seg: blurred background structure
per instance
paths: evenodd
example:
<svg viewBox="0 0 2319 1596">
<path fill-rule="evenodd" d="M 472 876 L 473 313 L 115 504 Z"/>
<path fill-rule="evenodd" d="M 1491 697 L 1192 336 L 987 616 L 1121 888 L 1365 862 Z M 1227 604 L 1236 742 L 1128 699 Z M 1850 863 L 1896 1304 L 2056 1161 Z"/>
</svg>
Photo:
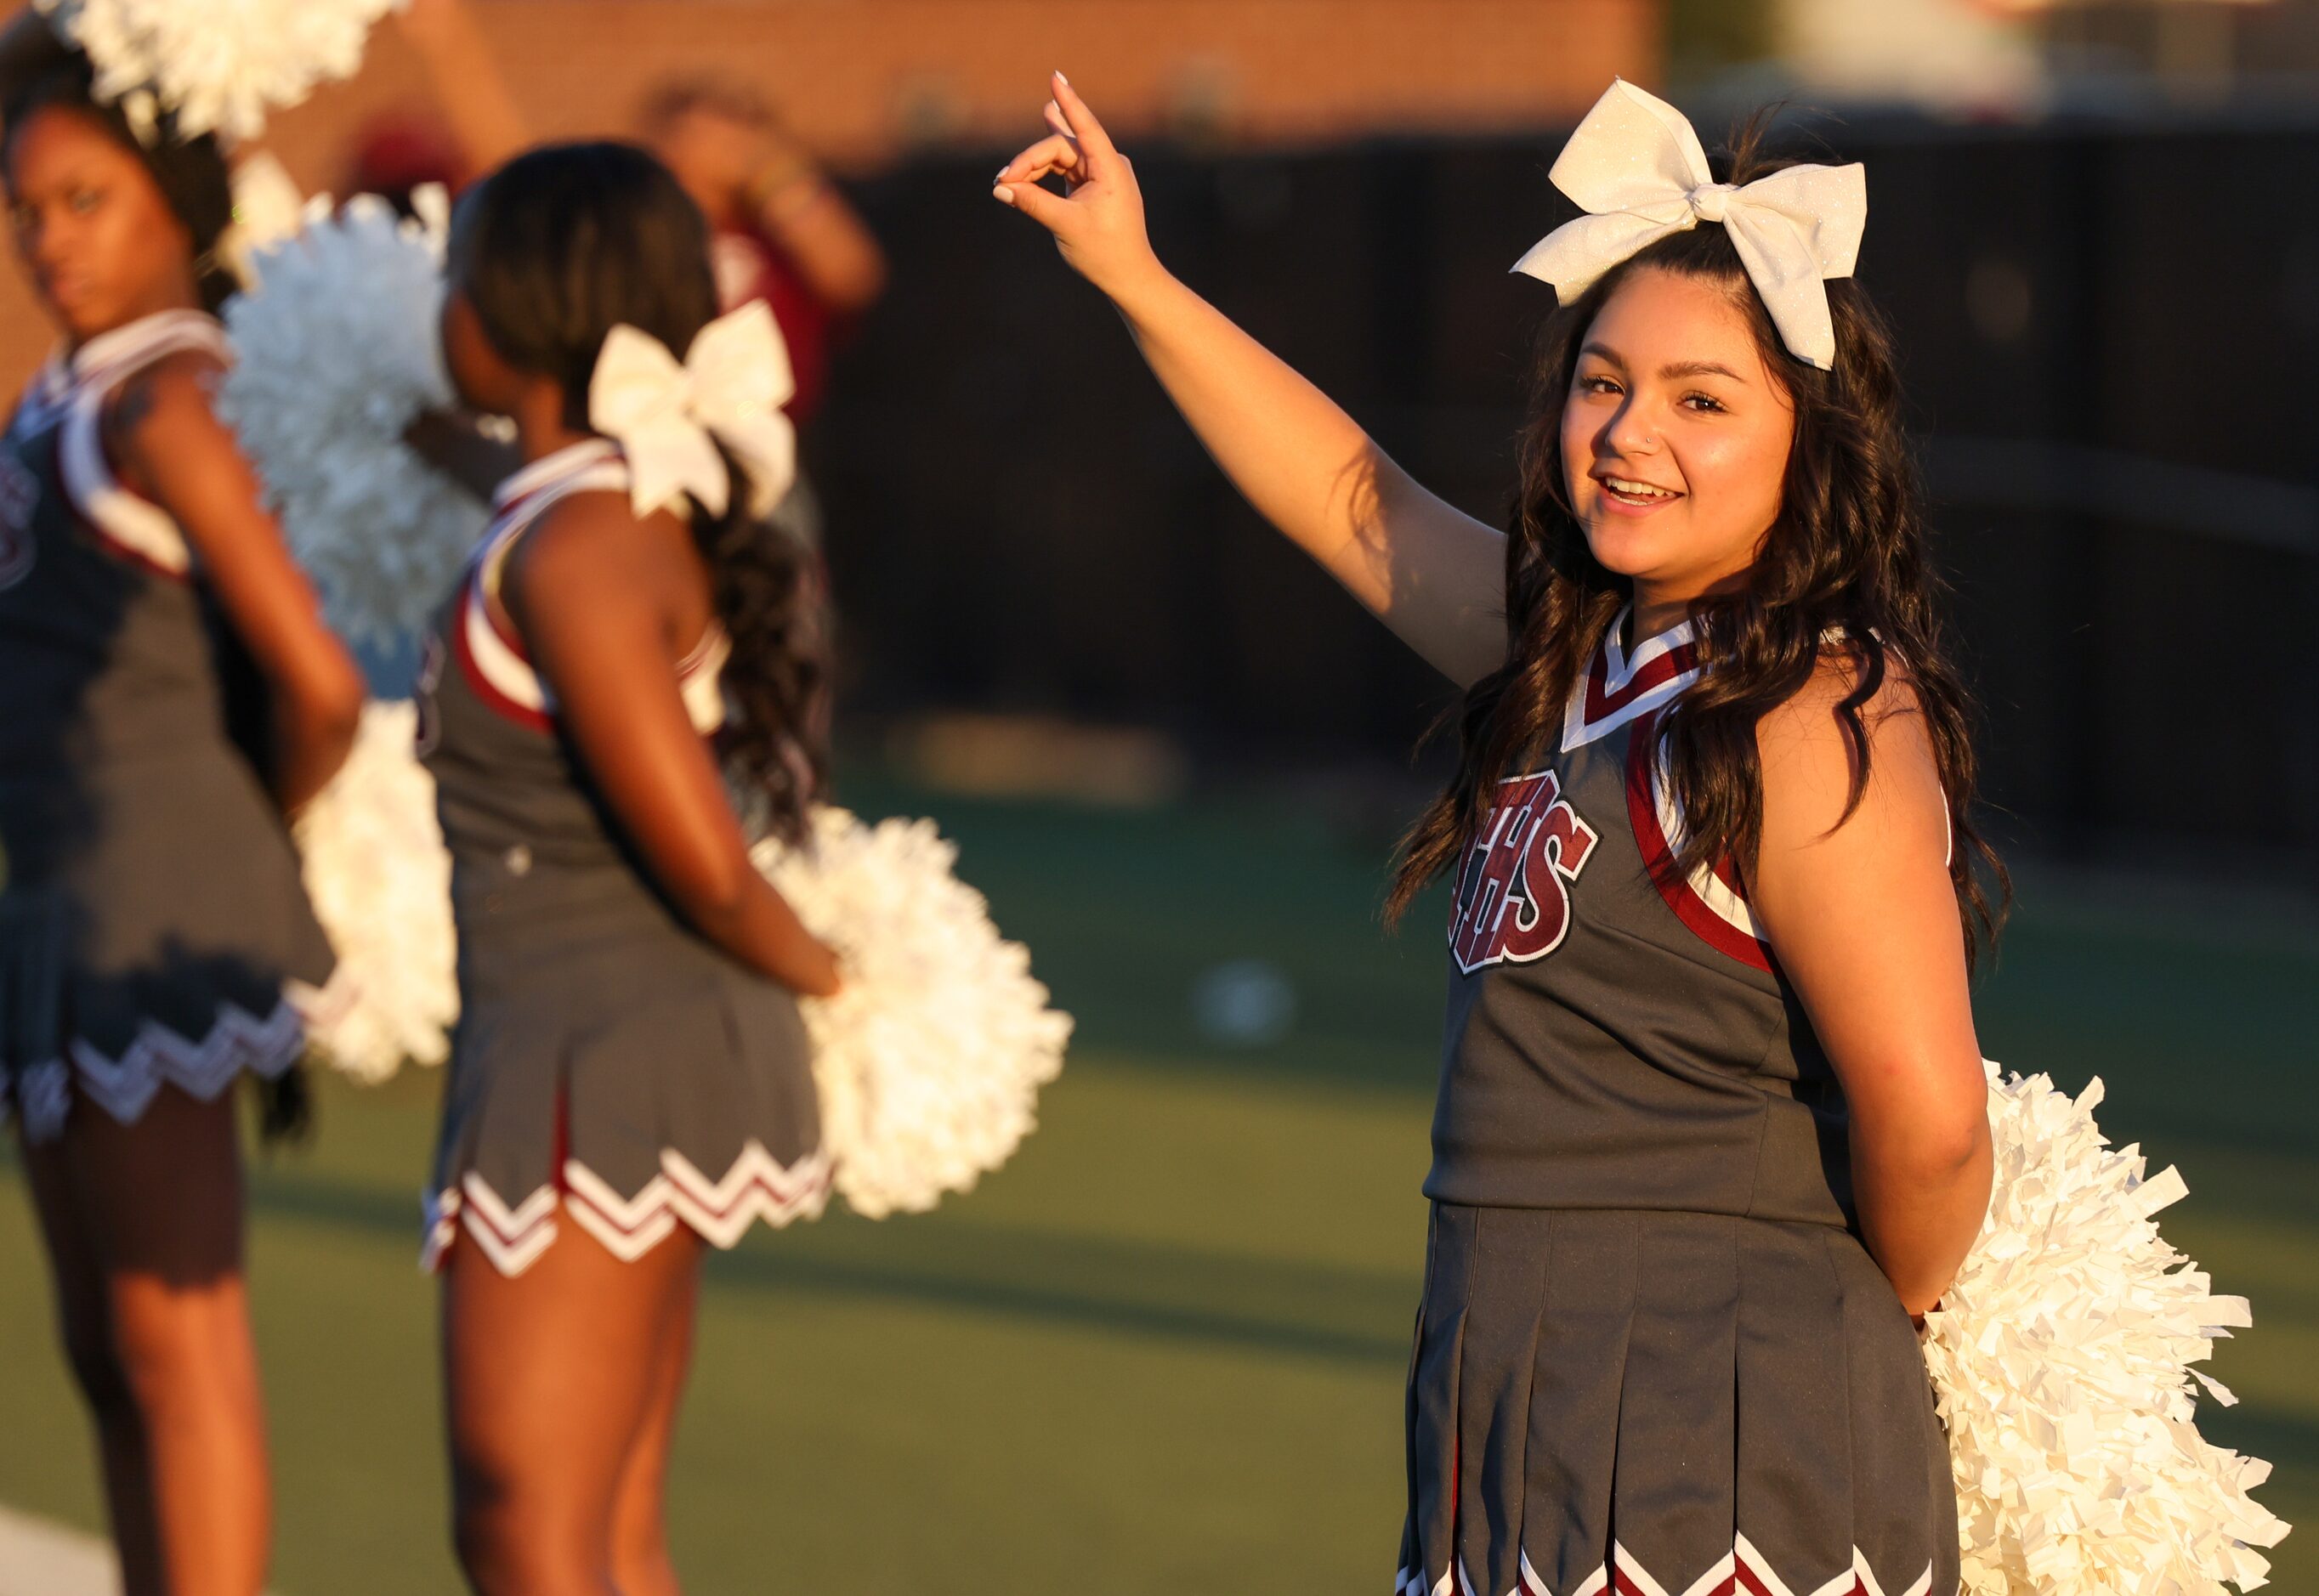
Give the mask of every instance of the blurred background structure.
<svg viewBox="0 0 2319 1596">
<path fill-rule="evenodd" d="M 2201 1421 L 2282 1466 L 2267 1500 L 2292 1520 L 2319 1509 L 2319 456 L 2302 403 L 2319 356 L 2319 0 L 474 0 L 527 117 L 554 135 L 626 129 L 654 85 L 708 68 L 753 83 L 845 184 L 891 264 L 805 434 L 844 625 L 846 800 L 936 815 L 1081 1026 L 1081 1046 L 1018 1164 L 936 1217 L 757 1239 L 711 1271 L 700 1377 L 678 1465 L 679 1553 L 707 1591 L 836 1582 L 855 1592 L 1383 1589 L 1398 1522 L 1397 1391 L 1416 1286 L 1439 981 L 1432 904 L 1394 939 L 1373 925 L 1389 842 L 1439 769 L 1410 751 L 1448 699 L 1442 685 L 1242 507 L 1168 408 L 1107 309 L 988 194 L 993 167 L 1036 133 L 1045 70 L 1063 67 L 1135 154 L 1163 258 L 1351 409 L 1424 482 L 1488 519 L 1503 514 L 1544 289 L 1507 268 L 1569 211 L 1545 176 L 1563 134 L 1616 73 L 1671 95 L 1708 131 L 1777 100 L 1783 139 L 1871 167 L 1872 218 L 1859 275 L 1896 323 L 1966 661 L 1986 707 L 1987 796 L 2024 884 L 2020 916 L 1981 998 L 1985 1048 L 2011 1065 L 2111 1086 L 2103 1123 L 2186 1170 L 2194 1195 L 2167 1229 L 2257 1312 L 2215 1367 L 2246 1403 Z M 284 1463 L 284 1591 L 447 1590 L 425 1290 L 406 1276 L 434 1083 L 408 1078 L 382 1094 L 331 1091 L 317 1150 L 258 1176 L 255 1284 Z M 281 121 L 267 141 L 308 188 L 338 188 L 365 131 L 432 114 L 412 58 L 390 28 L 358 80 Z M 37 1293 L 0 1293 L 0 1434 L 74 1434 Z M 0 1502 L 93 1523 L 86 1473 L 0 1447 Z M 0 370 L 28 372 L 48 338 L 13 276 L 0 285 Z M 0 1182 L 0 1280 L 37 1271 L 19 1187 Z M 2278 1590 L 2319 1590 L 2319 1528 L 2280 1549 Z"/>
</svg>

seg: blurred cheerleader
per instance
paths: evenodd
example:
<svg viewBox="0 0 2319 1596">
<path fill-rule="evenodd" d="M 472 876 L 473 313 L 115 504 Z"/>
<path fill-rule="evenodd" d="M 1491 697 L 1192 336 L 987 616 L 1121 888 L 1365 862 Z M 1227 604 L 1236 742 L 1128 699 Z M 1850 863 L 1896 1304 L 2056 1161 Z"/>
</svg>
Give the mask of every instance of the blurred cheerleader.
<svg viewBox="0 0 2319 1596">
<path fill-rule="evenodd" d="M 720 320 L 703 216 L 664 167 L 629 146 L 582 143 L 521 155 L 468 194 L 453 221 L 443 332 L 447 364 L 463 401 L 516 420 L 525 466 L 499 488 L 498 514 L 451 605 L 422 681 L 425 744 L 453 866 L 462 999 L 433 1189 L 428 1249 L 445 1275 L 444 1327 L 458 1556 L 483 1592 L 672 1591 L 662 1519 L 663 1482 L 688 1359 L 702 1245 L 731 1246 L 751 1224 L 818 1213 L 830 1186 L 798 994 L 834 993 L 837 964 L 748 859 L 753 825 L 799 837 L 820 774 L 821 644 L 806 611 L 803 553 L 762 519 L 792 471 L 781 345 L 762 306 Z"/>
<path fill-rule="evenodd" d="M 254 1596 L 265 1578 L 270 1516 L 264 1425 L 243 1285 L 241 1172 L 230 1087 L 246 1071 L 269 1083 L 269 1124 L 293 1117 L 305 1020 L 334 964 L 302 890 L 283 817 L 320 790 L 347 753 L 362 700 L 361 677 L 328 630 L 211 398 L 228 351 L 213 311 L 227 288 L 218 249 L 233 212 L 225 163 L 212 139 L 177 140 L 166 115 L 141 126 L 94 98 L 89 64 L 74 55 L 13 82 L 5 102 L 5 172 L 15 245 L 64 345 L 20 400 L 0 454 L 0 1087 L 16 1119 L 54 1277 L 67 1352 L 96 1421 L 109 1508 L 128 1591 Z"/>
</svg>

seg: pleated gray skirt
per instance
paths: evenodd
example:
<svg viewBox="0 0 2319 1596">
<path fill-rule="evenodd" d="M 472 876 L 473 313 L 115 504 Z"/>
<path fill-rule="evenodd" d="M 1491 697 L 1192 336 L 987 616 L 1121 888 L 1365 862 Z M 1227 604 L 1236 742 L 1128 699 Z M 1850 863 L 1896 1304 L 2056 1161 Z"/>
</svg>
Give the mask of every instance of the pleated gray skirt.
<svg viewBox="0 0 2319 1596">
<path fill-rule="evenodd" d="M 1483 1209 L 1435 1204 L 1407 1401 L 1409 1506 L 1394 1596 L 1954 1596 L 1959 1577 L 1956 1509 L 1945 1446 L 1914 1330 L 1885 1277 L 1851 1233 L 1829 1227 L 1677 1212 Z"/>
<path fill-rule="evenodd" d="M 754 1223 L 781 1226 L 823 1211 L 832 1174 L 822 1143 L 808 1033 L 793 995 L 682 929 L 623 869 L 566 872 L 547 867 L 487 884 L 461 907 L 461 1019 L 453 1041 L 434 1173 L 427 1200 L 425 1261 L 431 1268 L 453 1243 L 476 1245 L 503 1275 L 526 1271 L 572 1221 L 622 1259 L 638 1258 L 681 1224 L 718 1248 L 732 1248 Z"/>
</svg>

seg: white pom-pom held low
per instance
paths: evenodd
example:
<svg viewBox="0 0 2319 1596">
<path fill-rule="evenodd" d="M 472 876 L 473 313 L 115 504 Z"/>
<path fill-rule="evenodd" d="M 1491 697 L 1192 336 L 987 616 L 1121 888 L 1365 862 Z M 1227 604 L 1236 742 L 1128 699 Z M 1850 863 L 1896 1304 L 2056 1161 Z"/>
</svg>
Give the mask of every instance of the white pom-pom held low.
<svg viewBox="0 0 2319 1596">
<path fill-rule="evenodd" d="M 412 701 L 372 702 L 365 709 L 356 744 L 335 780 L 299 816 L 294 831 L 309 897 L 336 951 L 352 998 L 323 1025 L 310 1024 L 310 1041 L 337 1069 L 374 1085 L 393 1076 L 406 1059 L 432 1067 L 448 1057 L 448 1030 L 459 1014 L 449 861 L 436 814 L 434 781 L 413 754 L 418 713 Z"/>
<path fill-rule="evenodd" d="M 851 1207 L 868 1217 L 927 1210 L 1002 1164 L 1033 1127 L 1037 1090 L 1059 1075 L 1073 1022 L 1049 1005 L 1047 989 L 1031 976 L 1027 951 L 999 937 L 982 896 L 953 875 L 956 851 L 927 820 L 866 825 L 845 810 L 817 808 L 808 847 L 795 851 L 761 843 L 756 862 L 810 928 L 841 951 L 846 985 L 835 997 L 800 1003 L 813 1041 L 825 1145 L 835 1164 L 834 1185 Z"/>
<path fill-rule="evenodd" d="M 2251 1321 L 2245 1299 L 2211 1294 L 2209 1278 L 2161 1237 L 2153 1215 L 2188 1192 L 2173 1168 L 2149 1177 L 2137 1147 L 2112 1150 L 2091 1117 L 2104 1093 L 2098 1078 L 2073 1100 L 2044 1076 L 2008 1076 L 1989 1065 L 1996 1172 L 1990 1211 L 1976 1246 L 1938 1308 L 1926 1316 L 1924 1348 L 1948 1438 L 1960 1510 L 1963 1596 L 2222 1596 L 2229 1584 L 2248 1591 L 2266 1584 L 2269 1564 L 2257 1549 L 2276 1546 L 2289 1528 L 2247 1494 L 2269 1475 L 2269 1465 L 2209 1445 L 2196 1429 L 2194 1379 L 2226 1405 L 2236 1399 L 2193 1366 L 2210 1357 L 2215 1340 Z"/>
</svg>

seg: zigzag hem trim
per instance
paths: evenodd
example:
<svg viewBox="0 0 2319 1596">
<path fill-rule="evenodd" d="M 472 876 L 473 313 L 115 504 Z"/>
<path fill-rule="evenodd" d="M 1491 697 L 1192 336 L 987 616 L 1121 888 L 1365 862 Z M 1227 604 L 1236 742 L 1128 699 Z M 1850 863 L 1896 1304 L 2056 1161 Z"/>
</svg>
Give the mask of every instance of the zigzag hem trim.
<svg viewBox="0 0 2319 1596">
<path fill-rule="evenodd" d="M 1565 1592 L 1556 1592 L 1537 1572 L 1525 1552 L 1520 1555 L 1519 1579 L 1502 1596 L 1929 1596 L 1934 1573 L 1930 1562 L 1909 1585 L 1890 1589 L 1879 1582 L 1863 1553 L 1854 1546 L 1851 1567 L 1815 1588 L 1800 1589 L 1782 1581 L 1764 1556 L 1743 1534 L 1736 1537 L 1734 1549 L 1680 1592 L 1656 1581 L 1624 1546 L 1614 1542 L 1611 1557 L 1593 1573 Z M 1461 1560 L 1453 1573 L 1446 1573 L 1429 1584 L 1422 1571 L 1404 1567 L 1396 1573 L 1393 1596 L 1481 1596 Z"/>
<path fill-rule="evenodd" d="M 326 1024 L 353 996 L 352 983 L 336 978 L 323 989 L 295 981 L 285 983 L 283 998 L 262 1018 L 230 1001 L 221 1002 L 209 1032 L 194 1040 L 158 1021 L 145 1021 L 128 1047 L 116 1057 L 77 1037 L 59 1055 L 16 1071 L 13 1092 L 0 1080 L 0 1125 L 5 1125 L 13 1107 L 23 1114 L 26 1139 L 38 1145 L 59 1136 L 69 1111 L 73 1087 L 124 1126 L 139 1122 L 164 1085 L 174 1085 L 201 1102 L 214 1102 L 244 1071 L 275 1079 L 299 1061 L 306 1050 L 308 1027 Z"/>
<path fill-rule="evenodd" d="M 826 1151 L 819 1149 L 786 1166 L 780 1163 L 753 1138 L 721 1178 L 712 1180 L 672 1148 L 661 1150 L 662 1171 L 633 1196 L 626 1199 L 580 1159 L 566 1159 L 559 1184 L 544 1184 L 511 1205 L 477 1171 L 468 1170 L 456 1184 L 425 1198 L 421 1269 L 435 1272 L 450 1246 L 465 1234 L 506 1277 L 520 1276 L 546 1250 L 559 1233 L 559 1209 L 623 1261 L 635 1261 L 661 1243 L 681 1222 L 719 1249 L 731 1249 L 759 1220 L 775 1230 L 823 1213 L 831 1190 L 832 1162 Z"/>
</svg>

